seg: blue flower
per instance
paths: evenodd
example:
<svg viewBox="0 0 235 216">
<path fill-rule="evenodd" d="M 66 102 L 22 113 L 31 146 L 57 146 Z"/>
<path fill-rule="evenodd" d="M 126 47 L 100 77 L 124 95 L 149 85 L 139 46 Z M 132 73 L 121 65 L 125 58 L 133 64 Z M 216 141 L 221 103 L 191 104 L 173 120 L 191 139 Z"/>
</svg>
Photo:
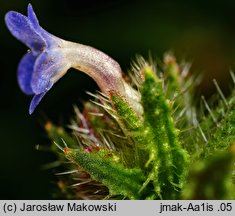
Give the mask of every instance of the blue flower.
<svg viewBox="0 0 235 216">
<path fill-rule="evenodd" d="M 28 16 L 25 16 L 17 12 L 13 11 L 8 12 L 5 17 L 6 24 L 12 35 L 27 45 L 31 49 L 28 53 L 24 55 L 20 63 L 19 63 L 17 76 L 19 85 L 22 91 L 26 94 L 30 95 L 34 95 L 30 105 L 29 112 L 31 114 L 39 103 L 43 97 L 51 88 L 56 81 L 65 74 L 69 67 L 69 63 L 65 61 L 64 53 L 60 50 L 64 42 L 63 40 L 52 35 L 44 30 L 40 25 L 31 5 L 30 3 L 28 6 Z"/>
<path fill-rule="evenodd" d="M 125 81 L 122 77 L 122 72 L 118 63 L 106 54 L 92 47 L 64 40 L 53 35 L 44 30 L 40 25 L 31 5 L 30 3 L 28 6 L 28 16 L 25 16 L 17 12 L 13 11 L 8 12 L 5 17 L 6 24 L 12 35 L 28 46 L 31 50 L 26 54 L 25 54 L 19 64 L 17 74 L 19 86 L 24 93 L 30 95 L 34 95 L 30 105 L 29 112 L 31 114 L 44 96 L 61 77 L 72 67 L 87 74 L 94 79 L 101 90 L 107 97 L 111 97 L 114 92 L 124 97 L 137 112 L 138 113 L 142 112 L 139 102 L 140 98 L 139 94 L 131 87 Z"/>
</svg>

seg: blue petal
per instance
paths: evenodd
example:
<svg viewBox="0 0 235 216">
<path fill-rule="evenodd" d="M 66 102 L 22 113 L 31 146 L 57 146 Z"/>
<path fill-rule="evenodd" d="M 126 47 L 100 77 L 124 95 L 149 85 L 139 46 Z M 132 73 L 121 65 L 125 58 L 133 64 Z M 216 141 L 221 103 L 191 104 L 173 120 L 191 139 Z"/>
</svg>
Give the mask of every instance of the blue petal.
<svg viewBox="0 0 235 216">
<path fill-rule="evenodd" d="M 36 32 L 34 28 L 35 22 L 32 24 L 28 17 L 25 16 L 17 12 L 11 11 L 6 14 L 5 19 L 6 24 L 8 28 L 12 34 L 14 36 L 19 40 L 24 43 L 30 48 L 31 48 L 33 52 L 39 52 L 43 50 L 46 45 L 46 43 L 39 33 Z"/>
<path fill-rule="evenodd" d="M 31 4 L 29 2 L 28 7 L 28 17 L 31 23 L 34 28 L 35 29 L 39 29 L 41 28 L 39 24 L 39 22 L 35 13 L 33 9 Z"/>
<path fill-rule="evenodd" d="M 42 36 L 46 42 L 47 46 L 47 47 L 51 47 L 57 44 L 61 39 L 49 33 L 45 30 L 39 25 L 39 22 L 35 13 L 31 4 L 28 4 L 28 17 L 30 21 L 36 32 Z"/>
<path fill-rule="evenodd" d="M 38 58 L 35 63 L 33 76 L 32 77 L 31 85 L 34 92 L 34 93 L 39 94 L 41 93 L 49 90 L 57 80 L 58 80 L 66 73 L 70 66 L 69 64 L 63 56 L 58 52 L 60 51 L 51 51 L 49 52 L 45 52 L 41 54 Z"/>
<path fill-rule="evenodd" d="M 31 83 L 33 71 L 34 65 L 35 62 L 37 57 L 35 56 L 30 52 L 23 56 L 23 57 L 19 64 L 18 69 L 17 76 L 19 85 L 21 89 L 24 93 L 29 95 L 34 94 L 34 93 L 31 87 Z"/>
<path fill-rule="evenodd" d="M 44 96 L 45 96 L 46 92 L 43 92 L 43 93 L 36 95 L 35 95 L 31 101 L 29 110 L 29 114 L 32 114 L 37 106 Z"/>
</svg>

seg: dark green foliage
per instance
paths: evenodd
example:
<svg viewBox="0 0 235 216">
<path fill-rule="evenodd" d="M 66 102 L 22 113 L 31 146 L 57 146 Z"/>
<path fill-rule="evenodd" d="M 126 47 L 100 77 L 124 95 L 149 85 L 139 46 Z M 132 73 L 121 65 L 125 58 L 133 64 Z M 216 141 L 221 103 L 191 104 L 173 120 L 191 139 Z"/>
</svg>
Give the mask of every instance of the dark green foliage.
<svg viewBox="0 0 235 216">
<path fill-rule="evenodd" d="M 212 200 L 213 199 L 235 199 L 235 188 L 232 182 L 232 172 L 234 168 L 235 156 L 235 145 L 233 144 L 230 151 L 226 151 L 214 153 L 214 155 L 207 160 L 202 162 L 197 162 L 191 170 L 189 177 L 189 181 L 182 195 L 182 199 L 197 199 L 201 200 L 208 199 Z"/>
</svg>

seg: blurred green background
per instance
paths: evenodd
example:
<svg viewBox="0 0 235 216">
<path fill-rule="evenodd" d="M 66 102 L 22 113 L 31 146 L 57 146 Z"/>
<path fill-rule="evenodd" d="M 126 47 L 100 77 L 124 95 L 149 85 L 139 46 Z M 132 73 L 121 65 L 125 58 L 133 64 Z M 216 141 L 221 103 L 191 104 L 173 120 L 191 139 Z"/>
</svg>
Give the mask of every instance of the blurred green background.
<svg viewBox="0 0 235 216">
<path fill-rule="evenodd" d="M 234 68 L 235 58 L 235 1 L 230 0 L 218 1 L 206 0 L 177 0 L 173 1 L 159 0 L 131 0 L 127 1 L 121 0 L 102 0 L 96 1 L 86 0 L 30 0 L 41 24 L 45 29 L 61 38 L 93 46 L 105 52 L 118 61 L 124 72 L 130 68 L 130 63 L 137 53 L 147 57 L 150 51 L 153 57 L 162 58 L 163 53 L 170 50 L 174 52 L 178 59 L 192 61 L 192 73 L 203 73 L 203 83 L 197 88 L 197 92 L 209 96 L 215 91 L 211 79 L 216 78 L 224 90 L 228 92 L 231 83 L 228 70 Z M 80 105 L 87 97 L 84 90 L 94 91 L 98 86 L 87 76 L 71 69 L 56 85 L 43 100 L 33 115 L 29 116 L 28 111 L 30 99 L 20 91 L 16 78 L 17 65 L 21 58 L 28 49 L 9 34 L 4 22 L 4 14 L 10 10 L 15 10 L 25 14 L 28 2 L 24 0 L 0 0 L 0 48 L 1 52 L 0 83 L 0 143 L 1 147 L 0 166 L 0 199 L 50 199 L 53 186 L 53 175 L 51 171 L 42 170 L 42 165 L 54 160 L 50 153 L 35 151 L 35 145 L 40 144 L 44 145 L 48 143 L 43 127 L 43 122 L 50 119 L 58 123 L 67 124 L 73 111 L 72 104 Z"/>
</svg>

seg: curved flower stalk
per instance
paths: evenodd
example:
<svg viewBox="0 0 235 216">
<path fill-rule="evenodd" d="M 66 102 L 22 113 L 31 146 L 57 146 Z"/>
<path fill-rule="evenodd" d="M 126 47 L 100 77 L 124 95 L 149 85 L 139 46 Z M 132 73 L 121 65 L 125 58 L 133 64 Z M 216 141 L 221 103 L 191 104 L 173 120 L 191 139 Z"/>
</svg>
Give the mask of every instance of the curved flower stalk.
<svg viewBox="0 0 235 216">
<path fill-rule="evenodd" d="M 69 68 L 75 68 L 87 74 L 94 79 L 103 93 L 109 97 L 114 92 L 124 97 L 133 107 L 138 113 L 140 109 L 138 104 L 139 98 L 138 93 L 127 84 L 123 79 L 121 69 L 118 63 L 107 55 L 97 49 L 84 45 L 63 40 L 45 31 L 40 25 L 31 5 L 30 3 L 28 6 L 28 16 L 25 16 L 17 12 L 13 11 L 8 12 L 5 17 L 6 24 L 12 35 L 28 46 L 31 50 L 26 54 L 25 54 L 18 66 L 18 82 L 22 91 L 26 94 L 30 95 L 34 95 L 30 105 L 29 112 L 31 114 L 44 96 L 61 77 L 66 73 Z"/>
</svg>

